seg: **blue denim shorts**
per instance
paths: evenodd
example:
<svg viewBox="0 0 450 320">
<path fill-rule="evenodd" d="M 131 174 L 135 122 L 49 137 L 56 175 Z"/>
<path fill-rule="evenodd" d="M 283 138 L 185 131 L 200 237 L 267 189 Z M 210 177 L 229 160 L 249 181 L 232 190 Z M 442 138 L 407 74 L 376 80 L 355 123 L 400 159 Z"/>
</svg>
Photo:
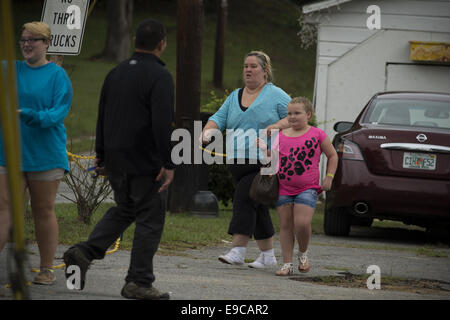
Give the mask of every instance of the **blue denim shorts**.
<svg viewBox="0 0 450 320">
<path fill-rule="evenodd" d="M 297 195 L 280 195 L 276 204 L 276 208 L 287 204 L 300 204 L 309 206 L 315 209 L 317 200 L 318 198 L 318 193 L 316 189 L 308 189 L 304 191 Z"/>
</svg>

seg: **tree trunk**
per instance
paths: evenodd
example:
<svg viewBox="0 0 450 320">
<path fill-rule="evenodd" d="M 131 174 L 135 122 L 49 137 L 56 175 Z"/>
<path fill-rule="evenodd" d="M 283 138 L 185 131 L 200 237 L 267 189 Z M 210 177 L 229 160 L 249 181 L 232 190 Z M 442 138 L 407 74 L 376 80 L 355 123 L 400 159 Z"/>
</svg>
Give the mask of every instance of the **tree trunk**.
<svg viewBox="0 0 450 320">
<path fill-rule="evenodd" d="M 216 88 L 223 88 L 223 79 L 224 59 L 225 39 L 225 35 L 227 20 L 227 11 L 228 4 L 227 0 L 219 0 L 218 17 L 216 31 L 215 53 L 214 62 L 214 66 L 213 83 Z"/>
<path fill-rule="evenodd" d="M 191 134 L 191 154 L 194 155 L 194 141 L 199 137 L 194 137 L 194 121 L 200 120 L 201 67 L 202 30 L 203 28 L 203 0 L 178 0 L 177 5 L 177 58 L 176 91 L 176 124 L 177 128 L 183 128 L 188 130 Z M 169 192 L 169 201 L 168 205 L 171 212 L 187 212 L 193 196 L 197 191 L 199 183 L 198 178 L 198 169 L 199 165 L 189 164 L 182 164 L 177 167 L 175 176 Z"/>
<path fill-rule="evenodd" d="M 108 22 L 106 42 L 102 57 L 108 60 L 119 62 L 129 57 L 130 52 L 131 40 L 130 31 L 132 20 L 134 4 L 134 0 L 107 0 L 107 14 Z"/>
</svg>

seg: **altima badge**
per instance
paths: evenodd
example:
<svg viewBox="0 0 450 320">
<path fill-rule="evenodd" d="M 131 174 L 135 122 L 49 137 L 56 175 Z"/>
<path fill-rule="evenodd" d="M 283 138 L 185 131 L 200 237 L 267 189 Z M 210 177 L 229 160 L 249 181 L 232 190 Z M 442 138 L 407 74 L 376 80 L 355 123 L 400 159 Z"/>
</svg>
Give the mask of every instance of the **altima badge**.
<svg viewBox="0 0 450 320">
<path fill-rule="evenodd" d="M 424 134 L 419 134 L 416 138 L 418 141 L 422 143 L 426 141 L 427 140 L 427 136 Z"/>
<path fill-rule="evenodd" d="M 385 140 L 387 139 L 386 136 L 374 135 L 369 135 L 368 138 L 371 139 Z"/>
</svg>

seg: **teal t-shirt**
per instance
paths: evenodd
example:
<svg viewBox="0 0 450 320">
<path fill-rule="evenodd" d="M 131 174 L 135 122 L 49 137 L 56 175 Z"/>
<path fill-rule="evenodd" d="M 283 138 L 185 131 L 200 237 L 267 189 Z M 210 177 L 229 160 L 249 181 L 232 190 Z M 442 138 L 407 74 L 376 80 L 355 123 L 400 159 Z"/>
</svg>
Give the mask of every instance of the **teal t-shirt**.
<svg viewBox="0 0 450 320">
<path fill-rule="evenodd" d="M 20 127 L 22 162 L 22 171 L 28 172 L 37 171 L 44 171 L 59 168 L 69 171 L 66 147 L 67 138 L 64 120 L 68 113 L 72 102 L 73 92 L 70 80 L 64 69 L 53 63 L 49 63 L 39 67 L 33 68 L 27 65 L 25 61 L 16 61 L 17 89 L 20 114 Z M 0 166 L 6 166 L 5 161 L 2 132 L 0 130 Z"/>
<path fill-rule="evenodd" d="M 289 95 L 280 88 L 268 82 L 264 87 L 256 99 L 248 109 L 244 112 L 240 107 L 238 94 L 240 89 L 234 90 L 229 96 L 219 110 L 212 116 L 209 119 L 217 124 L 220 131 L 226 130 L 226 151 L 228 160 L 241 158 L 252 159 L 259 159 L 263 158 L 260 151 L 256 146 L 256 136 L 259 136 L 260 131 L 282 119 L 287 116 L 287 106 L 291 99 Z"/>
</svg>

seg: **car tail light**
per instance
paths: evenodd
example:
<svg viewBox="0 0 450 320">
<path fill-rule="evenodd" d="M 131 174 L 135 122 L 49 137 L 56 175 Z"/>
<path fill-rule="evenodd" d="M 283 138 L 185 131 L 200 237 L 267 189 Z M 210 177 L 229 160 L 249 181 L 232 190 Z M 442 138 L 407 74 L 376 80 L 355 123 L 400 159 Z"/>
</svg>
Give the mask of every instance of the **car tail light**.
<svg viewBox="0 0 450 320">
<path fill-rule="evenodd" d="M 346 139 L 343 139 L 337 144 L 336 149 L 337 151 L 339 156 L 343 159 L 354 160 L 364 160 L 362 154 L 358 145 Z"/>
</svg>

